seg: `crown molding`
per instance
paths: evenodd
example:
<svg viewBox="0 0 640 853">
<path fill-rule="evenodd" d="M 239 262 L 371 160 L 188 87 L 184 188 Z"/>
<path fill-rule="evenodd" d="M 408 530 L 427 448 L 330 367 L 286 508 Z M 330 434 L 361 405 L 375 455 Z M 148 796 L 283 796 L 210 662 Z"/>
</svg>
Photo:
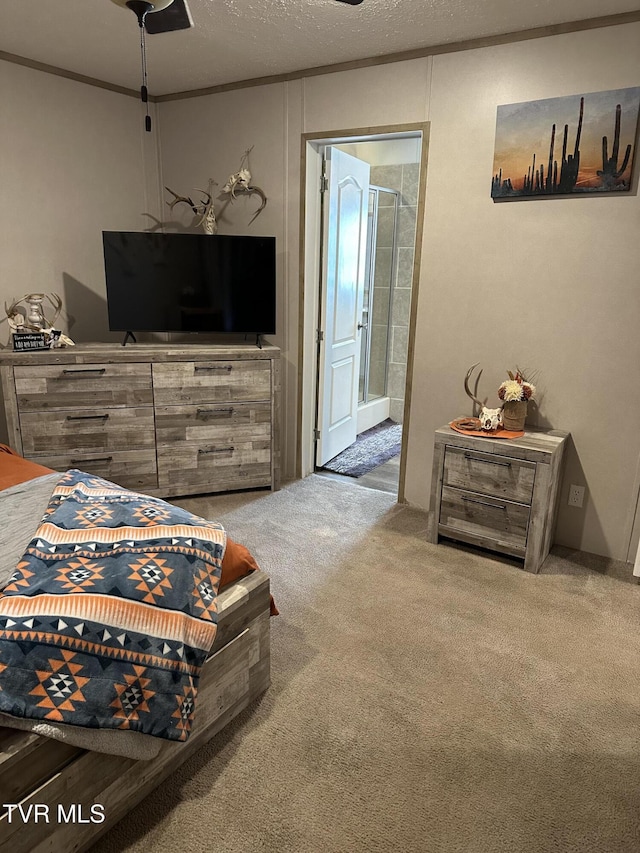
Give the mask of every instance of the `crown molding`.
<svg viewBox="0 0 640 853">
<path fill-rule="evenodd" d="M 632 12 L 610 15 L 496 35 L 449 43 L 329 65 L 310 68 L 284 74 L 268 76 L 182 92 L 156 96 L 156 102 L 163 102 L 197 97 L 240 89 L 296 80 L 310 77 L 423 58 L 432 56 L 503 45 L 523 41 L 587 30 L 633 23 L 640 21 L 640 10 Z"/>
<path fill-rule="evenodd" d="M 389 54 L 299 70 L 287 73 L 254 78 L 186 91 L 153 96 L 149 94 L 149 101 L 158 103 L 199 97 L 247 88 L 293 81 L 310 77 L 424 58 L 439 55 L 502 45 L 576 32 L 640 22 L 640 10 L 603 16 L 490 36 L 420 48 Z M 0 60 L 6 61 L 138 99 L 140 95 L 139 90 L 120 86 L 0 50 Z"/>
<path fill-rule="evenodd" d="M 140 99 L 140 91 L 127 88 L 84 75 L 14 54 L 0 51 L 0 59 L 9 62 L 43 72 L 114 92 L 130 97 Z"/>
</svg>

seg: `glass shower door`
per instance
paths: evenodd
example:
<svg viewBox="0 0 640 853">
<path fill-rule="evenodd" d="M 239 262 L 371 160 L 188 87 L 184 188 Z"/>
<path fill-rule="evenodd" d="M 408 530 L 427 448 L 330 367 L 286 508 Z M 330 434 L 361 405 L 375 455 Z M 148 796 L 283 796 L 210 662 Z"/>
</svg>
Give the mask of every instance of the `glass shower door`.
<svg viewBox="0 0 640 853">
<path fill-rule="evenodd" d="M 369 220 L 368 224 L 364 303 L 360 326 L 362 330 L 359 387 L 359 403 L 364 404 L 386 395 L 390 339 L 390 324 L 395 254 L 398 195 L 396 191 L 371 185 L 369 193 Z"/>
</svg>

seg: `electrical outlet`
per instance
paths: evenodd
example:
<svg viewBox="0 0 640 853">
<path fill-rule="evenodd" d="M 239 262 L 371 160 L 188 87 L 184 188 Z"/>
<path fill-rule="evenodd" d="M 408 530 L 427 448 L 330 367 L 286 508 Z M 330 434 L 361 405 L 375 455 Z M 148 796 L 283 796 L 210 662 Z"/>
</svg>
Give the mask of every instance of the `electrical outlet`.
<svg viewBox="0 0 640 853">
<path fill-rule="evenodd" d="M 585 487 L 578 485 L 570 485 L 568 499 L 568 505 L 571 506 L 580 508 L 583 506 Z"/>
</svg>

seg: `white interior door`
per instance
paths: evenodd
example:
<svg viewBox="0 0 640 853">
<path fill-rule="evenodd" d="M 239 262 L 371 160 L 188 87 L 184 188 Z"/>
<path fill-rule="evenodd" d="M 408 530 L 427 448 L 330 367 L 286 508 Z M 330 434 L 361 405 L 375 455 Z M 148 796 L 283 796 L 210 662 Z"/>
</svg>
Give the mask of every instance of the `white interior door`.
<svg viewBox="0 0 640 853">
<path fill-rule="evenodd" d="M 355 441 L 357 433 L 357 420 L 361 322 L 363 306 L 370 165 L 334 147 L 328 145 L 325 156 L 327 181 L 323 211 L 323 228 L 324 232 L 322 264 L 318 402 L 318 437 L 316 449 L 316 465 L 321 466 Z"/>
</svg>

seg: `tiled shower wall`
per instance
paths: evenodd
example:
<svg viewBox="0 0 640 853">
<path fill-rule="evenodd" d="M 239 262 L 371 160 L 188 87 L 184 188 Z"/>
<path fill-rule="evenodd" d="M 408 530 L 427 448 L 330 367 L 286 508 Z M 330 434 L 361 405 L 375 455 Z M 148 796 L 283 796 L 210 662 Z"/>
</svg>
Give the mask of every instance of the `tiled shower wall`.
<svg viewBox="0 0 640 853">
<path fill-rule="evenodd" d="M 394 285 L 390 295 L 392 303 L 389 342 L 389 357 L 387 391 L 390 398 L 390 417 L 400 424 L 403 419 L 412 277 L 415 248 L 416 217 L 419 177 L 419 163 L 372 166 L 370 180 L 371 185 L 397 190 L 400 194 L 397 227 L 397 252 Z M 377 245 L 376 264 L 383 266 L 390 261 L 391 247 Z M 387 212 L 382 210 L 381 217 Z M 375 310 L 375 293 L 374 298 L 374 314 Z"/>
</svg>

